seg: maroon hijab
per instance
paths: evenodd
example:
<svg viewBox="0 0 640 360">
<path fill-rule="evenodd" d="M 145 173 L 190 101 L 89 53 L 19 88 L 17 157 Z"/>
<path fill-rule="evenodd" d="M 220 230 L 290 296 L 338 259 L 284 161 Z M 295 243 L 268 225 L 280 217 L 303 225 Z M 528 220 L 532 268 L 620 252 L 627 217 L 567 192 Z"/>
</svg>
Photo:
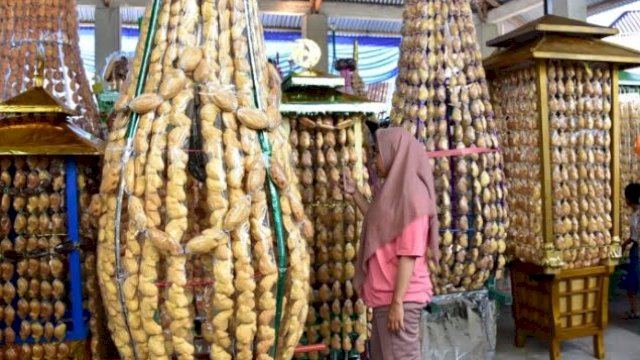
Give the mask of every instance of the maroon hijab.
<svg viewBox="0 0 640 360">
<path fill-rule="evenodd" d="M 432 246 L 438 246 L 439 236 L 439 225 L 437 217 L 436 199 L 432 169 L 430 162 L 425 153 L 423 146 L 403 128 L 380 129 L 376 132 L 378 149 L 382 157 L 383 163 L 387 176 L 371 204 L 364 220 L 360 246 L 356 266 L 356 272 L 354 280 L 354 287 L 360 291 L 368 270 L 367 261 L 379 248 L 389 243 L 399 236 L 406 227 L 415 220 L 424 216 L 429 216 L 429 233 L 428 238 L 423 240 Z"/>
</svg>

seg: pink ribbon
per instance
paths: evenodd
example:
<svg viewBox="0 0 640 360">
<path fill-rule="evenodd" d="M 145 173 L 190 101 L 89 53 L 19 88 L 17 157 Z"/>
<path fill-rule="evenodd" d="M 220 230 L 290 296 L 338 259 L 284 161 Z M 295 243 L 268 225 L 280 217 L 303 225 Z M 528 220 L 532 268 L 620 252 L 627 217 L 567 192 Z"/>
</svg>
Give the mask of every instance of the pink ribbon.
<svg viewBox="0 0 640 360">
<path fill-rule="evenodd" d="M 491 153 L 500 152 L 500 149 L 494 149 L 482 147 L 470 147 L 472 148 L 456 149 L 445 150 L 431 151 L 427 151 L 426 153 L 429 158 L 454 157 L 476 154 Z"/>
</svg>

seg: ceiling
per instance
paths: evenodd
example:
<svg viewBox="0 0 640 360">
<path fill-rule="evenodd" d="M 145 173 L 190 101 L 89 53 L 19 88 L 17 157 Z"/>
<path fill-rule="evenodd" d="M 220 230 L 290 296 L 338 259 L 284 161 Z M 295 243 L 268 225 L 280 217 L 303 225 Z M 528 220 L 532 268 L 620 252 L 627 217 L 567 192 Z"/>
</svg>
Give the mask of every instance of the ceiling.
<svg viewBox="0 0 640 360">
<path fill-rule="evenodd" d="M 363 33 L 374 35 L 387 35 L 398 36 L 401 28 L 403 0 L 324 0 L 320 11 L 327 15 L 330 26 L 338 32 Z M 475 4 L 476 13 L 480 10 L 480 17 L 490 22 L 502 25 L 503 31 L 508 31 L 534 20 L 544 15 L 543 0 L 472 0 Z M 303 15 L 309 12 L 310 4 L 309 0 L 258 0 L 261 10 L 261 18 L 265 28 L 275 30 L 301 30 Z M 589 16 L 633 2 L 633 0 L 586 0 Z M 78 0 L 78 12 L 80 21 L 86 23 L 95 22 L 95 3 L 103 0 Z M 136 25 L 139 17 L 143 15 L 144 8 L 140 6 L 122 6 L 120 10 L 122 24 L 131 26 Z M 147 0 L 119 0 L 126 4 L 145 4 Z"/>
<path fill-rule="evenodd" d="M 302 26 L 302 14 L 296 14 L 274 13 L 262 13 L 261 16 L 262 23 L 264 28 L 271 29 L 300 29 Z"/>
<path fill-rule="evenodd" d="M 619 36 L 637 36 L 640 32 L 640 9 L 635 11 L 627 11 L 617 18 L 612 25 L 613 27 L 617 28 L 620 32 Z"/>
<path fill-rule="evenodd" d="M 589 15 L 593 15 L 599 13 L 617 8 L 632 3 L 637 2 L 637 0 L 616 0 L 612 1 L 602 0 L 587 0 L 587 4 L 589 13 Z"/>
</svg>

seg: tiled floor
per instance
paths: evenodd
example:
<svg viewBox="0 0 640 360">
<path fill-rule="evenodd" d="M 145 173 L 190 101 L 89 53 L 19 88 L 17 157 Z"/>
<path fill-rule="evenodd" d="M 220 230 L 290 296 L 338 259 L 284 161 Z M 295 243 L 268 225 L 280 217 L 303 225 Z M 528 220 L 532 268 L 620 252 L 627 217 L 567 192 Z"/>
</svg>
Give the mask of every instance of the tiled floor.
<svg viewBox="0 0 640 360">
<path fill-rule="evenodd" d="M 606 360 L 640 360 L 640 336 L 639 331 L 640 321 L 628 321 L 620 319 L 623 312 L 627 310 L 627 305 L 623 296 L 619 296 L 617 301 L 610 304 L 610 322 L 605 337 Z M 498 335 L 495 360 L 511 360 L 515 359 L 532 360 L 545 360 L 549 359 L 548 347 L 546 343 L 533 338 L 529 338 L 525 347 L 520 350 L 513 345 L 514 335 L 514 325 L 509 308 L 502 308 L 498 322 Z M 576 340 L 568 341 L 561 343 L 562 360 L 579 360 L 596 359 L 593 355 L 592 338 L 582 338 Z"/>
</svg>

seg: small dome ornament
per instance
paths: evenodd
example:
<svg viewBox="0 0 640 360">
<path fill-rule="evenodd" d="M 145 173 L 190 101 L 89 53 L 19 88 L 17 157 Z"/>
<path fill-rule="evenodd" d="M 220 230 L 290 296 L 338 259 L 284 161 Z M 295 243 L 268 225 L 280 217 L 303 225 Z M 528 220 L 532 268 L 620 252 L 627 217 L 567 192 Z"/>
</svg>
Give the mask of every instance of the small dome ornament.
<svg viewBox="0 0 640 360">
<path fill-rule="evenodd" d="M 301 39 L 297 41 L 292 53 L 291 57 L 295 64 L 300 67 L 305 71 L 310 69 L 316 66 L 320 60 L 321 56 L 321 50 L 317 43 L 309 39 Z"/>
</svg>

